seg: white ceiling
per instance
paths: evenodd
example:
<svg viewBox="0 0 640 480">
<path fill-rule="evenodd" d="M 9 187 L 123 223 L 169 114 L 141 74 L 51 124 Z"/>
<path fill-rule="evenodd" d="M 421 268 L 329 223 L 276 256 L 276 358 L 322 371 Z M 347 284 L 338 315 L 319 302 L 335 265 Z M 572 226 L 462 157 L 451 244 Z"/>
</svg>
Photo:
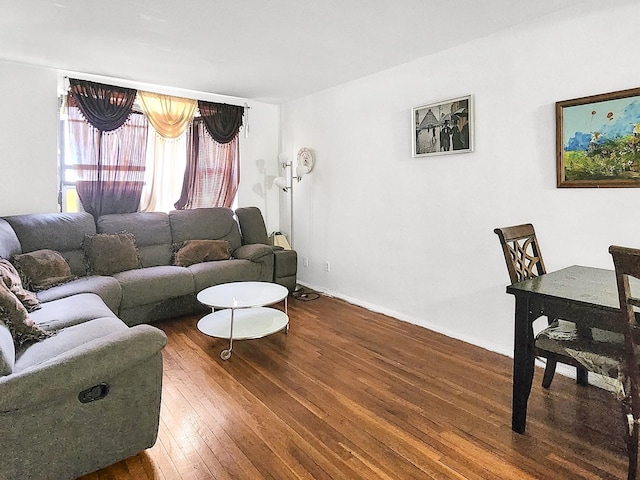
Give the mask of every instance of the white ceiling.
<svg viewBox="0 0 640 480">
<path fill-rule="evenodd" d="M 178 88 L 248 98 L 274 104 L 296 98 L 374 73 L 551 13 L 580 5 L 584 0 L 215 0 L 0 0 L 0 59 Z"/>
</svg>

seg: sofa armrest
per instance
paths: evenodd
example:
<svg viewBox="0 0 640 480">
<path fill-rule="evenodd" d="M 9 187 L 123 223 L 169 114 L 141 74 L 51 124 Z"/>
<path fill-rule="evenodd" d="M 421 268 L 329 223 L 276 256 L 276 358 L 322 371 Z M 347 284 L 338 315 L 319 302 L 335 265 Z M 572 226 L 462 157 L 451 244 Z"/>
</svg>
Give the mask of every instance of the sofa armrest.
<svg viewBox="0 0 640 480">
<path fill-rule="evenodd" d="M 262 262 L 263 257 L 271 257 L 273 254 L 273 250 L 270 246 L 263 244 L 251 244 L 247 245 L 244 245 L 236 249 L 233 253 L 233 257 L 238 259 L 242 259 L 249 260 L 255 262 Z"/>
<path fill-rule="evenodd" d="M 83 390 L 102 382 L 107 383 L 121 372 L 153 356 L 162 350 L 166 344 L 166 335 L 160 330 L 149 325 L 139 325 L 94 340 L 71 349 L 46 361 L 17 373 L 0 378 L 0 413 L 14 411 L 48 403 L 56 402 L 59 398 L 71 395 L 76 396 Z"/>
</svg>

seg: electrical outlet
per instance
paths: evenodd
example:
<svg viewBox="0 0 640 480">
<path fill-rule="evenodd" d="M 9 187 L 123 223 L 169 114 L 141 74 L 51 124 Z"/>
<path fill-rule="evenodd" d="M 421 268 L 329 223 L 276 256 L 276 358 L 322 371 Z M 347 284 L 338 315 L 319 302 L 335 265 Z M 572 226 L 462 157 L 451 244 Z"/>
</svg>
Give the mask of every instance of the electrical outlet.
<svg viewBox="0 0 640 480">
<path fill-rule="evenodd" d="M 303 267 L 308 267 L 309 265 L 309 261 L 308 257 L 303 257 Z"/>
<path fill-rule="evenodd" d="M 324 264 L 324 268 L 326 272 L 330 272 L 330 263 L 327 259 Z"/>
</svg>

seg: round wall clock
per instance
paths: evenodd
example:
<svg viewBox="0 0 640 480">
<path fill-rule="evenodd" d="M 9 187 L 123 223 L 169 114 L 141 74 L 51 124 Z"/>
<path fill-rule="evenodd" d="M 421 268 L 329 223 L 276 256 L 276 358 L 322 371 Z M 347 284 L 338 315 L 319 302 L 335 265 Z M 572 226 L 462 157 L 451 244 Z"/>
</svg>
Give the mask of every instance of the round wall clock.
<svg viewBox="0 0 640 480">
<path fill-rule="evenodd" d="M 314 160 L 313 155 L 309 148 L 304 147 L 299 150 L 297 158 L 298 165 L 301 166 L 307 167 L 309 173 L 313 168 Z"/>
</svg>

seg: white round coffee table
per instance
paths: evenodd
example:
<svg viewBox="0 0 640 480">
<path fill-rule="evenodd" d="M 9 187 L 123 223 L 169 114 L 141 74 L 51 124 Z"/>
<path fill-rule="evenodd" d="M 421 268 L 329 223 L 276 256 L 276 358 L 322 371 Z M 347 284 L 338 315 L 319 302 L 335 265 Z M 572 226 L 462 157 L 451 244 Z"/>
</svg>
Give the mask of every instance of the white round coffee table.
<svg viewBox="0 0 640 480">
<path fill-rule="evenodd" d="M 197 327 L 203 333 L 212 337 L 229 339 L 229 348 L 222 350 L 220 355 L 223 360 L 228 360 L 231 356 L 233 345 L 233 340 L 256 339 L 284 330 L 288 334 L 289 327 L 288 306 L 287 299 L 289 291 L 283 286 L 278 284 L 266 282 L 233 282 L 214 286 L 203 289 L 197 296 L 198 301 L 212 308 L 212 312 L 198 321 Z M 267 307 L 284 300 L 284 311 Z"/>
</svg>

